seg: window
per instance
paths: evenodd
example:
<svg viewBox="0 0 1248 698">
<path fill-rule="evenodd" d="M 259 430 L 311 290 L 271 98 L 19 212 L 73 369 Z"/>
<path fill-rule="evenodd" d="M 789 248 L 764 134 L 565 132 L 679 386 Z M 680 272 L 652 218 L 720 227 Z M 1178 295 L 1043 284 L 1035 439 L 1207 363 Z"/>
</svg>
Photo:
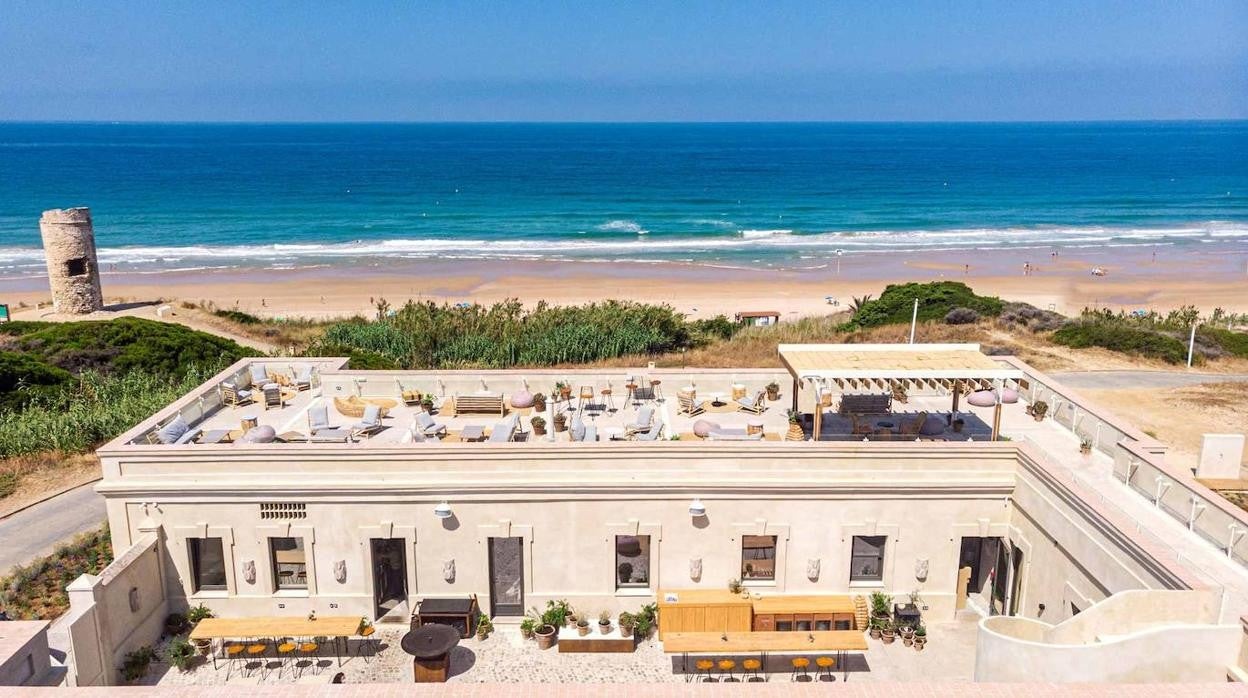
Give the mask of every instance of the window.
<svg viewBox="0 0 1248 698">
<path fill-rule="evenodd" d="M 81 276 L 87 274 L 88 268 L 88 264 L 86 258 L 76 258 L 65 261 L 66 275 L 72 277 Z"/>
<path fill-rule="evenodd" d="M 190 557 L 193 592 L 208 590 L 223 590 L 227 589 L 225 563 L 221 538 L 189 538 L 188 542 Z"/>
<path fill-rule="evenodd" d="M 775 564 L 777 536 L 744 535 L 742 539 L 742 568 L 741 577 L 742 581 L 775 581 Z"/>
<path fill-rule="evenodd" d="M 882 581 L 883 565 L 887 536 L 853 536 L 851 558 L 850 581 Z"/>
<path fill-rule="evenodd" d="M 272 565 L 277 589 L 307 589 L 306 560 L 303 538 L 270 538 Z"/>
<path fill-rule="evenodd" d="M 650 583 L 649 575 L 650 567 L 650 536 L 616 535 L 615 540 L 615 554 L 616 588 L 648 588 Z"/>
</svg>

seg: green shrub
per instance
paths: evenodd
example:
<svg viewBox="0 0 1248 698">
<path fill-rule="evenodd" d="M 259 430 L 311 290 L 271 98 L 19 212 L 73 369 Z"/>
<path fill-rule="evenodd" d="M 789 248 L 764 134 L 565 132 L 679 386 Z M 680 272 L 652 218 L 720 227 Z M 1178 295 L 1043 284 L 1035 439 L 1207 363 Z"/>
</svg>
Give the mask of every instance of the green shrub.
<svg viewBox="0 0 1248 698">
<path fill-rule="evenodd" d="M 0 409 L 16 409 L 24 405 L 38 395 L 46 394 L 74 380 L 70 373 L 60 368 L 48 364 L 30 355 L 18 352 L 0 351 Z"/>
<path fill-rule="evenodd" d="M 21 476 L 15 472 L 0 472 L 0 499 L 10 496 L 15 492 Z"/>
<path fill-rule="evenodd" d="M 1187 347 L 1181 340 L 1158 331 L 1115 321 L 1080 320 L 1070 322 L 1055 332 L 1052 337 L 1054 342 L 1074 348 L 1096 347 L 1158 359 L 1171 363 L 1182 363 L 1186 361 Z"/>
<path fill-rule="evenodd" d="M 996 316 L 1000 314 L 1004 305 L 1000 298 L 976 295 L 971 288 L 960 282 L 945 281 L 926 283 L 912 283 L 887 286 L 878 299 L 863 301 L 846 324 L 846 329 L 859 329 L 894 324 L 902 324 L 911 322 L 915 298 L 919 300 L 918 317 L 919 321 L 942 321 L 953 309 L 968 309 L 982 316 Z"/>
<path fill-rule="evenodd" d="M 133 682 L 145 675 L 151 662 L 155 660 L 157 656 L 156 651 L 147 645 L 125 655 L 121 669 L 123 678 L 128 682 Z"/>
<path fill-rule="evenodd" d="M 26 352 L 48 363 L 73 373 L 90 370 L 106 373 L 122 373 L 139 370 L 167 376 L 181 376 L 196 366 L 205 364 L 224 365 L 258 353 L 232 341 L 170 323 L 128 317 L 107 321 L 87 321 L 51 324 L 21 334 L 13 343 L 12 349 Z"/>
<path fill-rule="evenodd" d="M 169 644 L 165 651 L 165 658 L 168 663 L 183 672 L 187 671 L 194 663 L 196 651 L 194 645 L 185 637 L 180 636 L 173 639 Z"/>
<path fill-rule="evenodd" d="M 212 315 L 244 325 L 250 325 L 259 324 L 263 321 L 259 317 L 243 311 L 235 310 L 215 310 Z"/>
<path fill-rule="evenodd" d="M 9 321 L 11 322 L 0 323 L 0 336 L 20 336 L 28 334 L 44 328 L 53 326 L 55 323 L 42 322 L 36 321 Z"/>
<path fill-rule="evenodd" d="M 77 379 L 54 390 L 36 394 L 19 410 L 0 410 L 0 458 L 52 450 L 82 452 L 118 435 L 190 391 L 220 369 L 213 366 L 204 367 L 192 366 L 178 377 L 135 371 L 119 375 L 106 375 L 87 370 Z"/>
<path fill-rule="evenodd" d="M 1222 352 L 1241 358 L 1248 358 L 1248 333 L 1236 332 L 1228 330 L 1209 327 L 1202 327 L 1197 330 L 1197 340 L 1216 345 Z"/>
<path fill-rule="evenodd" d="M 64 588 L 82 574 L 99 574 L 112 560 L 112 552 L 107 525 L 99 529 L 79 536 L 69 543 L 60 545 L 53 554 L 13 568 L 9 575 L 0 580 L 0 596 L 5 600 L 5 608 L 11 617 L 26 620 L 52 620 L 68 610 L 68 596 Z"/>
</svg>

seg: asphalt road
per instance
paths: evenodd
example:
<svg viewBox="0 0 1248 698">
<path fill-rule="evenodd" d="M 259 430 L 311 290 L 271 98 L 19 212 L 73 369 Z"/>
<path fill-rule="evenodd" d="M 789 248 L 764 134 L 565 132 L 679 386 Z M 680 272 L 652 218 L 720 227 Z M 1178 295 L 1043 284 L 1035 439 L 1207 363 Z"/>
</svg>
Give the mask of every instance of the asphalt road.
<svg viewBox="0 0 1248 698">
<path fill-rule="evenodd" d="M 76 534 L 91 530 L 103 524 L 106 518 L 104 499 L 94 491 L 94 482 L 74 489 L 0 520 L 0 575 L 5 574 L 13 566 L 25 563 L 53 551 L 59 542 L 68 540 Z"/>
<path fill-rule="evenodd" d="M 1151 388 L 1165 389 L 1202 383 L 1232 381 L 1248 381 L 1248 375 L 1240 374 L 1216 374 L 1184 371 L 1122 370 L 1106 371 L 1060 372 L 1052 374 L 1061 383 L 1077 389 L 1128 389 Z"/>
</svg>

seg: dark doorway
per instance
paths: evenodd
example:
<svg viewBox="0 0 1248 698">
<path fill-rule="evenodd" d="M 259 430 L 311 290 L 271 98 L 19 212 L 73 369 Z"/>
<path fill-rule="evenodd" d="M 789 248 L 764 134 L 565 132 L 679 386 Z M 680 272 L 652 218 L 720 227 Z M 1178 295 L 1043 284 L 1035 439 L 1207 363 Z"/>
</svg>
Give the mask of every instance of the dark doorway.
<svg viewBox="0 0 1248 698">
<path fill-rule="evenodd" d="M 489 542 L 489 560 L 491 615 L 518 616 L 524 613 L 523 582 L 523 539 L 519 537 L 490 537 Z"/>
<path fill-rule="evenodd" d="M 375 607 L 375 616 L 379 619 L 389 614 L 407 615 L 406 556 L 404 539 L 390 539 L 372 538 L 371 543 Z"/>
</svg>

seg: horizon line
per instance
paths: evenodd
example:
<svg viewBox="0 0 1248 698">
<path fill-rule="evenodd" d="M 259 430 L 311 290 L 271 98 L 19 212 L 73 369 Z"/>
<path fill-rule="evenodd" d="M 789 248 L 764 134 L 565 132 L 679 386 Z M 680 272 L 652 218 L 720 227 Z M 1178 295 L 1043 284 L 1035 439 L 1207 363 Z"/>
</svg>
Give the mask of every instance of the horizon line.
<svg viewBox="0 0 1248 698">
<path fill-rule="evenodd" d="M 1160 124 L 1248 122 L 1247 117 L 1105 119 L 1006 119 L 1002 120 L 982 119 L 952 119 L 872 120 L 866 119 L 790 120 L 633 120 L 623 121 L 601 120 L 290 120 L 182 120 L 124 119 L 49 120 L 45 119 L 0 119 L 0 125 L 279 125 L 638 125 L 884 125 L 1034 125 L 1057 124 Z"/>
</svg>

